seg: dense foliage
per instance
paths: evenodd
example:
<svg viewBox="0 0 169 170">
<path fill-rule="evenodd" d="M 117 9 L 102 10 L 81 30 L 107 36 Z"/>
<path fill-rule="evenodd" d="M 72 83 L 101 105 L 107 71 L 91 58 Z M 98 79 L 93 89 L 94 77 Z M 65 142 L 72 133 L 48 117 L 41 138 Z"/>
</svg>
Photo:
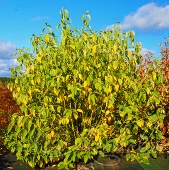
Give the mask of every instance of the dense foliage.
<svg viewBox="0 0 169 170">
<path fill-rule="evenodd" d="M 126 149 L 131 144 L 136 145 L 141 141 L 143 147 L 136 151 L 129 147 L 126 158 L 137 161 L 147 163 L 150 155 L 156 157 L 156 151 L 159 150 L 158 142 L 162 137 L 160 129 L 160 125 L 163 121 L 165 114 L 163 107 L 161 104 L 162 98 L 158 90 L 162 85 L 162 77 L 159 70 L 159 64 L 157 60 L 152 61 L 149 65 L 145 75 L 141 74 L 141 66 L 144 59 L 141 55 L 141 43 L 135 43 L 133 31 L 122 32 L 122 28 L 119 24 L 113 25 L 112 30 L 100 31 L 94 31 L 89 25 L 90 16 L 87 11 L 82 17 L 83 26 L 80 30 L 70 27 L 70 21 L 67 10 L 61 10 L 61 20 L 56 29 L 61 30 L 61 41 L 59 42 L 56 37 L 50 26 L 46 24 L 49 31 L 42 29 L 42 35 L 34 36 L 31 40 L 36 56 L 32 54 L 26 49 L 19 49 L 15 55 L 19 64 L 11 70 L 11 77 L 15 80 L 9 84 L 10 90 L 13 90 L 13 95 L 22 110 L 23 115 L 13 114 L 8 130 L 5 141 L 6 146 L 16 153 L 18 159 L 28 162 L 30 166 L 35 167 L 35 165 L 42 167 L 46 164 L 59 161 L 58 165 L 59 169 L 69 169 L 74 167 L 73 163 L 82 160 L 86 163 L 90 159 L 97 155 L 104 156 L 105 151 L 115 153 L 120 148 Z"/>
</svg>

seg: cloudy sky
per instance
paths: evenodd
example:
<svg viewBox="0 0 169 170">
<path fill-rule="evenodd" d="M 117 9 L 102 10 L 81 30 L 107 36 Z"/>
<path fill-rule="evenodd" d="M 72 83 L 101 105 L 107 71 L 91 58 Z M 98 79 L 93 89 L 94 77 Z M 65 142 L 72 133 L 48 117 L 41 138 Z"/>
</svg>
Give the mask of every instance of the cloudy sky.
<svg viewBox="0 0 169 170">
<path fill-rule="evenodd" d="M 63 7 L 69 11 L 69 16 L 72 20 L 72 24 L 78 28 L 80 28 L 82 24 L 81 17 L 87 10 L 90 12 L 91 18 L 91 22 L 90 24 L 94 30 L 100 30 L 107 29 L 111 28 L 111 25 L 116 23 L 116 20 L 120 22 L 124 31 L 130 30 L 134 30 L 136 34 L 136 41 L 142 41 L 143 49 L 153 51 L 154 55 L 158 57 L 160 55 L 159 50 L 160 49 L 157 44 L 164 42 L 164 37 L 169 36 L 169 0 L 142 0 L 138 1 L 130 0 L 123 0 L 119 1 L 111 0 L 71 0 L 73 1 L 67 0 L 62 1 L 52 0 L 6 0 L 0 0 L 0 69 L 0 76 L 10 76 L 9 68 L 16 64 L 13 54 L 15 52 L 16 48 L 20 48 L 24 47 L 32 49 L 31 45 L 29 41 L 33 34 L 40 34 L 45 22 L 49 23 L 52 27 L 54 31 L 56 27 L 60 20 L 60 16 L 59 11 Z"/>
</svg>

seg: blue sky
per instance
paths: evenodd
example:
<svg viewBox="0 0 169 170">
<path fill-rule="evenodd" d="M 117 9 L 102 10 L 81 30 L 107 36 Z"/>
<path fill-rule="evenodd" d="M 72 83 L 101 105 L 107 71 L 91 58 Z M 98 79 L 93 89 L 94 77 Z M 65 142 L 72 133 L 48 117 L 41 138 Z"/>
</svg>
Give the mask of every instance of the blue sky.
<svg viewBox="0 0 169 170">
<path fill-rule="evenodd" d="M 90 25 L 95 30 L 102 30 L 107 28 L 111 28 L 111 25 L 116 23 L 116 21 L 120 21 L 124 32 L 130 29 L 135 31 L 136 35 L 135 40 L 141 42 L 143 46 L 143 51 L 148 50 L 152 51 L 156 57 L 160 56 L 158 43 L 164 43 L 164 37 L 169 36 L 169 0 L 139 0 L 141 1 L 127 0 L 116 1 L 114 0 L 82 0 L 81 1 L 75 0 L 63 0 L 65 1 L 54 0 L 0 0 L 0 68 L 0 76 L 10 76 L 9 68 L 16 64 L 13 54 L 17 48 L 27 47 L 32 48 L 31 44 L 29 41 L 33 34 L 37 35 L 40 34 L 45 22 L 49 23 L 52 27 L 55 33 L 56 31 L 56 26 L 60 20 L 60 16 L 59 12 L 63 7 L 69 11 L 69 16 L 72 21 L 72 25 L 80 29 L 82 25 L 81 16 L 88 10 L 91 16 L 91 20 Z"/>
</svg>

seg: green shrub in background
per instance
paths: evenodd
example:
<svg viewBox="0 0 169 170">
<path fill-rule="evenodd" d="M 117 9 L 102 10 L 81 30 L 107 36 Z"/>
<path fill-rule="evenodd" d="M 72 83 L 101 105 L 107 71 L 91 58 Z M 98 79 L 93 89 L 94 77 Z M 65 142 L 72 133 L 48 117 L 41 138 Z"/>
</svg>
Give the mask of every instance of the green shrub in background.
<svg viewBox="0 0 169 170">
<path fill-rule="evenodd" d="M 16 153 L 17 158 L 28 163 L 33 167 L 38 166 L 43 167 L 48 163 L 60 161 L 58 165 L 59 169 L 70 169 L 80 160 L 86 162 L 98 154 L 104 156 L 105 151 L 114 153 L 118 151 L 119 147 L 126 148 L 131 144 L 136 144 L 141 140 L 145 145 L 139 151 L 130 150 L 126 156 L 127 159 L 135 160 L 147 163 L 148 159 L 150 155 L 156 157 L 156 152 L 159 148 L 157 143 L 161 136 L 161 132 L 158 127 L 163 120 L 164 114 L 163 108 L 160 107 L 160 97 L 156 88 L 161 86 L 161 78 L 157 70 L 154 69 L 158 63 L 156 62 L 152 63 L 144 81 L 140 76 L 138 67 L 142 60 L 140 43 L 134 43 L 134 32 L 130 31 L 123 33 L 120 25 L 116 24 L 111 30 L 101 31 L 94 31 L 89 25 L 90 17 L 88 11 L 82 18 L 84 24 L 81 30 L 70 27 L 70 21 L 67 10 L 61 9 L 61 22 L 57 27 L 61 32 L 61 41 L 58 42 L 50 26 L 46 24 L 49 29 L 47 33 L 43 31 L 41 36 L 34 36 L 31 40 L 36 57 L 25 49 L 18 49 L 16 54 L 19 65 L 11 70 L 11 76 L 16 82 L 8 84 L 10 89 L 14 89 L 13 96 L 17 101 L 23 113 L 22 117 L 15 114 L 12 117 L 5 140 L 6 146 Z"/>
<path fill-rule="evenodd" d="M 5 85 L 11 81 L 11 78 L 7 77 L 0 77 L 0 83 L 1 85 Z"/>
</svg>

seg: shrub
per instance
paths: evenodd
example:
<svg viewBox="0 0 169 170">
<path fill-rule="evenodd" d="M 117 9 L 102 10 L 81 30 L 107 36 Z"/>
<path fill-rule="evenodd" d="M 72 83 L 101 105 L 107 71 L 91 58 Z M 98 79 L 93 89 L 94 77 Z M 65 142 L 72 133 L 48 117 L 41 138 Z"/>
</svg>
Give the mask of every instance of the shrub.
<svg viewBox="0 0 169 170">
<path fill-rule="evenodd" d="M 160 51 L 162 56 L 162 58 L 160 60 L 160 66 L 161 74 L 163 78 L 163 85 L 161 89 L 159 89 L 160 95 L 161 95 L 163 99 L 162 104 L 164 107 L 166 114 L 165 119 L 164 117 L 164 122 L 162 126 L 162 131 L 163 135 L 167 136 L 168 134 L 169 136 L 169 113 L 168 115 L 169 109 L 169 43 L 168 41 L 169 37 L 165 37 L 166 41 L 162 44 L 160 45 L 161 47 Z"/>
<path fill-rule="evenodd" d="M 158 71 L 154 69 L 158 65 L 157 61 L 152 63 L 149 70 L 143 79 L 140 75 L 139 66 L 142 62 L 141 49 L 141 43 L 134 43 L 134 32 L 130 31 L 123 33 L 120 24 L 113 25 L 112 30 L 100 31 L 94 31 L 89 25 L 89 21 L 90 17 L 88 12 L 82 16 L 83 24 L 81 31 L 70 27 L 70 20 L 68 17 L 68 11 L 62 9 L 61 14 L 62 18 L 60 23 L 57 27 L 61 32 L 61 42 L 58 41 L 50 26 L 46 24 L 50 31 L 43 30 L 40 36 L 34 36 L 31 40 L 34 50 L 35 56 L 25 49 L 19 49 L 15 55 L 20 64 L 11 70 L 11 77 L 16 81 L 9 83 L 9 89 L 14 90 L 13 95 L 17 101 L 24 115 L 20 116 L 13 114 L 5 141 L 6 146 L 10 148 L 12 152 L 16 152 L 17 158 L 27 162 L 33 167 L 37 165 L 41 167 L 48 163 L 60 161 L 58 165 L 59 169 L 68 169 L 73 168 L 73 163 L 82 160 L 86 163 L 90 159 L 99 154 L 103 157 L 105 152 L 117 152 L 120 147 L 125 149 L 131 144 L 137 144 L 141 141 L 145 146 L 136 152 L 130 149 L 126 157 L 129 159 L 147 163 L 150 155 L 156 157 L 157 142 L 161 137 L 161 132 L 158 127 L 163 120 L 164 111 L 160 104 L 160 97 L 157 88 L 161 86 L 162 81 Z"/>
</svg>

